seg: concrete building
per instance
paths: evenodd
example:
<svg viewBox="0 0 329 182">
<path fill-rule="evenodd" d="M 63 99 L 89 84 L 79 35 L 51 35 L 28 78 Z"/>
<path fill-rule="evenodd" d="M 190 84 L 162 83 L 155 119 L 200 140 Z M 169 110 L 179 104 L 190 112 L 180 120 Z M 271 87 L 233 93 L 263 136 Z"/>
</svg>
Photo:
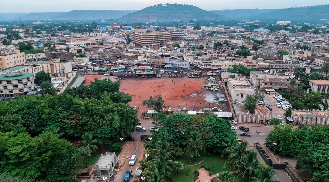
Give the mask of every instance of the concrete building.
<svg viewBox="0 0 329 182">
<path fill-rule="evenodd" d="M 145 45 L 152 45 L 163 44 L 169 41 L 171 41 L 172 38 L 171 33 L 168 32 L 158 31 L 147 33 L 146 31 L 148 30 L 144 29 L 134 29 L 136 30 L 132 31 L 131 38 L 134 44 L 142 46 Z"/>
<path fill-rule="evenodd" d="M 0 75 L 0 80 L 1 84 L 0 89 L 0 97 L 5 98 L 9 98 L 22 95 L 26 95 L 28 92 L 33 90 L 34 88 L 34 75 L 31 73 L 15 72 L 17 73 L 10 73 L 2 75 Z"/>
<path fill-rule="evenodd" d="M 291 77 L 289 76 L 273 74 L 269 74 L 258 71 L 253 71 L 251 72 L 250 73 L 250 81 L 253 85 L 254 87 L 258 87 L 262 89 L 276 89 L 288 88 L 290 85 Z"/>
<path fill-rule="evenodd" d="M 30 60 L 34 60 L 45 59 L 46 57 L 45 53 L 39 53 L 35 54 L 27 54 L 26 53 L 25 58 L 28 62 Z"/>
<path fill-rule="evenodd" d="M 117 157 L 114 152 L 107 152 L 105 155 L 101 154 L 101 156 L 96 165 L 96 172 L 97 176 L 99 176 L 104 179 L 108 179 L 113 176 L 114 168 L 117 165 L 118 161 Z"/>
<path fill-rule="evenodd" d="M 73 72 L 72 71 L 72 62 L 68 62 L 62 61 L 58 58 L 59 59 L 52 59 L 48 61 L 43 61 L 27 62 L 26 65 L 35 66 L 35 65 L 39 65 L 41 66 L 41 70 L 47 73 L 49 73 L 53 76 L 59 76 L 63 77 L 67 75 L 67 73 Z"/>
<path fill-rule="evenodd" d="M 185 37 L 185 33 L 182 31 L 175 31 L 171 32 L 172 41 L 173 40 L 183 40 Z"/>
<path fill-rule="evenodd" d="M 15 66 L 24 64 L 26 61 L 25 57 L 25 53 L 23 51 L 22 53 L 18 50 L 1 50 L 0 53 L 0 70 L 2 70 L 13 67 Z"/>
<path fill-rule="evenodd" d="M 328 93 L 329 91 L 329 80 L 309 80 L 309 85 L 311 86 L 311 90 L 314 92 Z"/>
<path fill-rule="evenodd" d="M 253 95 L 255 92 L 252 85 L 246 80 L 243 80 L 229 79 L 227 83 L 228 87 L 228 91 L 232 98 L 233 102 L 235 101 L 244 102 L 246 99 L 248 95 Z"/>
</svg>

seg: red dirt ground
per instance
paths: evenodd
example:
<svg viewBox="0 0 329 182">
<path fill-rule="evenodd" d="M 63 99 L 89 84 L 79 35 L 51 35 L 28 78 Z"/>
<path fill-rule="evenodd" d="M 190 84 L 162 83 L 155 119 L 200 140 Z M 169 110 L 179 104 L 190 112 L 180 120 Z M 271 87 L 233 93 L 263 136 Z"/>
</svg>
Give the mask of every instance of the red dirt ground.
<svg viewBox="0 0 329 182">
<path fill-rule="evenodd" d="M 102 75 L 91 74 L 89 75 L 85 75 L 85 81 L 83 85 L 90 85 L 92 81 L 93 82 L 94 82 L 96 78 L 97 79 L 100 80 L 104 77 L 106 76 Z"/>
<path fill-rule="evenodd" d="M 207 103 L 204 99 L 204 95 L 202 87 L 206 84 L 205 79 L 199 78 L 169 78 L 137 79 L 128 79 L 120 80 L 120 91 L 132 95 L 132 100 L 129 105 L 137 107 L 139 111 L 138 116 L 141 117 L 141 113 L 145 112 L 149 109 L 147 107 L 142 105 L 142 101 L 149 99 L 151 95 L 154 98 L 161 94 L 163 98 L 164 103 L 167 107 L 164 109 L 168 109 L 169 106 L 176 112 L 179 108 L 182 109 L 185 107 L 189 110 L 193 108 L 198 111 L 199 109 L 204 108 L 214 107 L 215 105 Z M 190 95 L 196 93 L 195 97 Z"/>
</svg>

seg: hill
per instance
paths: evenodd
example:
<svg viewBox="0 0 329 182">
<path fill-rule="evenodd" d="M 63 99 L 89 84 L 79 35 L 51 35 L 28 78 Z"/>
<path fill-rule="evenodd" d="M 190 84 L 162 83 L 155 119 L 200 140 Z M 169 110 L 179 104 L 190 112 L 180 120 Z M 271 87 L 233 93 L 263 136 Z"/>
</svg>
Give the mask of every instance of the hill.
<svg viewBox="0 0 329 182">
<path fill-rule="evenodd" d="M 159 4 L 157 5 L 148 7 L 136 12 L 125 15 L 122 19 L 126 21 L 132 20 L 139 21 L 145 20 L 168 21 L 188 21 L 196 19 L 197 20 L 218 20 L 223 18 L 219 15 L 199 8 L 195 6 L 190 5 L 176 4 Z"/>
<path fill-rule="evenodd" d="M 329 5 L 319 5 L 317 6 L 299 7 L 295 8 L 279 9 L 245 9 L 229 10 L 225 10 L 211 11 L 214 13 L 225 16 L 227 18 L 233 20 L 247 20 L 245 19 L 252 20 L 273 21 L 284 20 L 291 21 L 294 23 L 302 23 L 306 22 L 315 23 L 324 23 L 329 21 Z M 328 19 L 325 21 L 320 19 Z"/>
<path fill-rule="evenodd" d="M 34 13 L 0 13 L 0 21 L 17 21 L 20 19 L 23 21 L 28 21 L 49 20 L 90 20 L 111 19 L 118 19 L 125 15 L 136 11 L 132 10 L 72 10 L 74 11 L 66 12 L 56 12 Z"/>
</svg>

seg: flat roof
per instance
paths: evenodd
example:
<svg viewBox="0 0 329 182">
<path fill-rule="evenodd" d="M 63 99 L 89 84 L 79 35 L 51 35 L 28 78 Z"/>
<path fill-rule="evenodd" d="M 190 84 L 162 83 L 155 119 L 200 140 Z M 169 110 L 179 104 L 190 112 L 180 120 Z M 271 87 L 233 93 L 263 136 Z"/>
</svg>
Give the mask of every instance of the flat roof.
<svg viewBox="0 0 329 182">
<path fill-rule="evenodd" d="M 2 75 L 0 75 L 0 81 L 9 80 L 13 80 L 22 79 L 33 76 L 33 74 L 32 73 L 18 72 L 16 73 L 10 73 Z"/>
<path fill-rule="evenodd" d="M 9 72 L 13 72 L 24 68 L 29 67 L 28 65 L 20 65 L 13 67 L 2 70 L 0 73 L 4 74 Z"/>
<path fill-rule="evenodd" d="M 309 82 L 314 84 L 317 85 L 329 86 L 329 80 L 309 80 Z"/>
</svg>

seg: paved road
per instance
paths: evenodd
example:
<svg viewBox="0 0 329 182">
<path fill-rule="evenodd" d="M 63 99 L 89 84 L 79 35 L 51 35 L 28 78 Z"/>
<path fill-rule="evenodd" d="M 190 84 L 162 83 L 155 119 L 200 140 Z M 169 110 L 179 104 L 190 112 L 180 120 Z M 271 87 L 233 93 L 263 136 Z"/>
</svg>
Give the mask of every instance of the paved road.
<svg viewBox="0 0 329 182">
<path fill-rule="evenodd" d="M 274 128 L 273 126 L 256 124 L 239 124 L 238 123 L 237 128 L 239 128 L 239 126 L 245 126 L 249 127 L 250 131 L 248 132 L 252 135 L 250 136 L 252 137 L 242 136 L 239 135 L 241 131 L 239 130 L 237 130 L 237 134 L 238 138 L 246 140 L 249 143 L 248 148 L 251 149 L 255 150 L 257 153 L 257 158 L 264 163 L 266 163 L 264 161 L 259 154 L 254 146 L 254 143 L 259 143 L 263 146 L 264 146 L 263 143 L 264 143 L 266 138 L 268 135 Z M 277 173 L 272 177 L 272 180 L 284 182 L 292 182 L 292 181 L 285 171 L 281 170 L 273 170 Z M 278 156 L 271 153 L 267 155 L 273 155 L 273 158 L 276 158 L 280 156 Z M 258 134 L 256 134 L 256 131 L 261 132 Z"/>
<path fill-rule="evenodd" d="M 119 161 L 120 169 L 115 179 L 115 182 L 123 182 L 124 180 L 124 176 L 126 171 L 128 171 L 132 170 L 134 174 L 134 171 L 139 167 L 140 167 L 139 161 L 143 159 L 144 151 L 144 144 L 145 143 L 140 140 L 141 135 L 149 135 L 151 134 L 150 129 L 151 126 L 155 126 L 152 124 L 152 120 L 141 120 L 141 126 L 142 126 L 146 127 L 146 131 L 142 132 L 136 131 L 132 133 L 132 137 L 134 138 L 134 141 L 129 141 L 125 142 L 123 146 L 122 145 L 123 151 L 119 154 L 123 154 L 119 156 Z M 128 163 L 129 161 L 129 157 L 132 155 L 137 155 L 137 159 L 135 165 L 131 167 Z M 133 175 L 133 178 L 129 180 L 131 181 L 135 181 L 133 180 L 137 179 L 135 175 Z"/>
<path fill-rule="evenodd" d="M 79 76 L 72 85 L 71 88 L 75 88 L 80 86 L 83 82 L 84 80 L 85 82 L 85 76 Z"/>
</svg>

